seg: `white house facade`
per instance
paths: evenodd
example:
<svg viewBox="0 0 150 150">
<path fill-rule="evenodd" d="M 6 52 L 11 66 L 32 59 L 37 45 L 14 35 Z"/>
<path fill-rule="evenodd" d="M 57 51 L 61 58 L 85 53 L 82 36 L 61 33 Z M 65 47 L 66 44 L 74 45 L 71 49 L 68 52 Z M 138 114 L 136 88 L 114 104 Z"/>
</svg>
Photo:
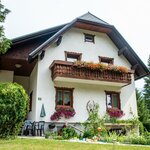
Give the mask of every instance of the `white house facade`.
<svg viewBox="0 0 150 150">
<path fill-rule="evenodd" d="M 32 34 L 18 38 L 13 40 L 13 46 L 6 55 L 0 56 L 0 59 L 2 64 L 0 70 L 0 82 L 16 82 L 22 85 L 26 90 L 30 97 L 30 109 L 28 113 L 27 119 L 34 121 L 38 121 L 42 120 L 48 123 L 52 122 L 59 123 L 67 122 L 72 123 L 78 123 L 86 121 L 88 117 L 87 104 L 89 101 L 93 101 L 99 105 L 99 113 L 102 118 L 106 113 L 108 108 L 115 107 L 125 112 L 121 119 L 129 119 L 133 117 L 137 117 L 137 108 L 135 90 L 135 80 L 136 80 L 149 74 L 149 71 L 129 45 L 119 33 L 114 26 L 108 24 L 100 19 L 89 13 L 88 13 L 67 24 L 59 26 Z M 82 62 L 89 64 L 91 63 L 92 67 L 99 63 L 106 64 L 103 66 L 122 66 L 128 70 L 128 72 L 118 73 L 113 73 L 113 71 L 108 69 L 107 70 L 99 71 L 96 69 L 88 68 L 81 66 Z M 75 115 L 69 118 L 61 117 L 59 120 L 51 119 L 51 117 L 58 108 L 71 109 L 75 109 Z M 44 107 L 45 114 L 41 117 L 42 104 Z M 75 64 L 80 63 L 80 67 Z"/>
</svg>

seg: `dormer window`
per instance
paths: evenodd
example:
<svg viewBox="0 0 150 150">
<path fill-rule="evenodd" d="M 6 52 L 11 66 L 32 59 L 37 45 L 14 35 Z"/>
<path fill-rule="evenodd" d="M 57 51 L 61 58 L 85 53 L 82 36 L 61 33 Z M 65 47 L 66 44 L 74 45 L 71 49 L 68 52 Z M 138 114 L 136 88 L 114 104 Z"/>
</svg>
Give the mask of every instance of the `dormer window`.
<svg viewBox="0 0 150 150">
<path fill-rule="evenodd" d="M 95 35 L 88 34 L 84 33 L 85 41 L 86 42 L 90 42 L 95 43 L 94 40 Z"/>
<path fill-rule="evenodd" d="M 101 63 L 110 64 L 114 64 L 114 58 L 105 57 L 99 56 L 99 62 Z"/>
<path fill-rule="evenodd" d="M 65 51 L 65 61 L 69 61 L 72 62 L 77 61 L 81 61 L 82 53 L 71 52 Z"/>
</svg>

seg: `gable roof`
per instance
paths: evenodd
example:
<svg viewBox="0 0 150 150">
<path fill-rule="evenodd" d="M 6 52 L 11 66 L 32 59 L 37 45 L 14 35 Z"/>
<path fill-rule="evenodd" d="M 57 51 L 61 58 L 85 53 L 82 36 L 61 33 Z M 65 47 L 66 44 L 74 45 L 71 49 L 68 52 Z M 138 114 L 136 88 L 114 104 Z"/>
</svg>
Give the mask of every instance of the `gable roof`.
<svg viewBox="0 0 150 150">
<path fill-rule="evenodd" d="M 79 19 L 88 21 L 95 22 L 102 24 L 109 25 L 108 23 L 97 17 L 89 12 L 77 18 Z"/>
<path fill-rule="evenodd" d="M 40 53 L 51 44 L 54 42 L 67 31 L 73 27 L 79 28 L 82 29 L 91 30 L 93 31 L 106 33 L 116 46 L 119 49 L 118 54 L 119 55 L 123 55 L 129 62 L 132 66 L 133 70 L 134 69 L 136 68 L 135 73 L 135 79 L 138 79 L 143 77 L 150 73 L 146 66 L 145 65 L 137 55 L 131 47 L 127 42 L 117 30 L 113 25 L 111 25 L 88 12 L 88 13 L 85 14 L 81 16 L 66 24 L 62 25 L 52 28 L 24 36 L 23 36 L 19 38 L 13 39 L 13 44 L 17 44 L 20 42 L 26 41 L 27 40 L 31 40 L 39 36 L 42 36 L 46 34 L 51 33 L 51 36 L 44 42 L 30 53 L 29 54 L 28 58 L 28 62 L 32 62 L 33 60 L 37 58 Z"/>
</svg>

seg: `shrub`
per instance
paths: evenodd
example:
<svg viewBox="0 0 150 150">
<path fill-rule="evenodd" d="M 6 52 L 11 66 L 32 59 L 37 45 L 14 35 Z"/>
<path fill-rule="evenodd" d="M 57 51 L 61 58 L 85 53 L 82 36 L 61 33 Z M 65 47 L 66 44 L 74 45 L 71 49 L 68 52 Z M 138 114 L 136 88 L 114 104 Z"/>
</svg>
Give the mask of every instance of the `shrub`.
<svg viewBox="0 0 150 150">
<path fill-rule="evenodd" d="M 93 131 L 87 130 L 85 130 L 83 136 L 83 138 L 90 138 L 94 137 L 94 135 Z"/>
<path fill-rule="evenodd" d="M 20 131 L 22 125 L 25 118 L 28 104 L 28 97 L 24 90 L 22 86 L 21 86 L 16 83 L 0 83 L 0 134 L 1 132 L 0 137 L 1 138 L 15 137 Z"/>
<path fill-rule="evenodd" d="M 47 139 L 51 138 L 49 139 L 54 139 L 58 136 L 57 132 L 52 132 L 49 131 L 45 132 L 45 138 Z"/>
<path fill-rule="evenodd" d="M 50 137 L 51 133 L 49 132 L 45 132 L 45 138 L 48 139 Z"/>
<path fill-rule="evenodd" d="M 62 133 L 62 137 L 65 139 L 70 139 L 77 136 L 77 134 L 75 130 L 73 129 L 75 128 L 69 127 L 65 127 L 64 129 L 63 127 Z"/>
</svg>

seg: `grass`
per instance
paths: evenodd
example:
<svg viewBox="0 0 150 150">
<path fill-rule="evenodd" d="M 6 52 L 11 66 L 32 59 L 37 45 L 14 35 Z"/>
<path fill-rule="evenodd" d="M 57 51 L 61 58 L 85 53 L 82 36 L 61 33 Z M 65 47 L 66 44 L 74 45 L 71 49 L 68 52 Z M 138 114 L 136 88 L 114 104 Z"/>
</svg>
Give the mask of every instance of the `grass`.
<svg viewBox="0 0 150 150">
<path fill-rule="evenodd" d="M 60 141 L 44 139 L 17 139 L 13 140 L 0 140 L 0 150 L 10 150 L 8 149 L 15 150 L 113 150 L 113 145 L 111 144 L 91 144 L 70 142 L 64 141 Z M 150 146 L 132 146 L 116 145 L 115 148 L 115 150 L 131 150 L 129 149 L 136 150 L 150 150 Z"/>
</svg>

